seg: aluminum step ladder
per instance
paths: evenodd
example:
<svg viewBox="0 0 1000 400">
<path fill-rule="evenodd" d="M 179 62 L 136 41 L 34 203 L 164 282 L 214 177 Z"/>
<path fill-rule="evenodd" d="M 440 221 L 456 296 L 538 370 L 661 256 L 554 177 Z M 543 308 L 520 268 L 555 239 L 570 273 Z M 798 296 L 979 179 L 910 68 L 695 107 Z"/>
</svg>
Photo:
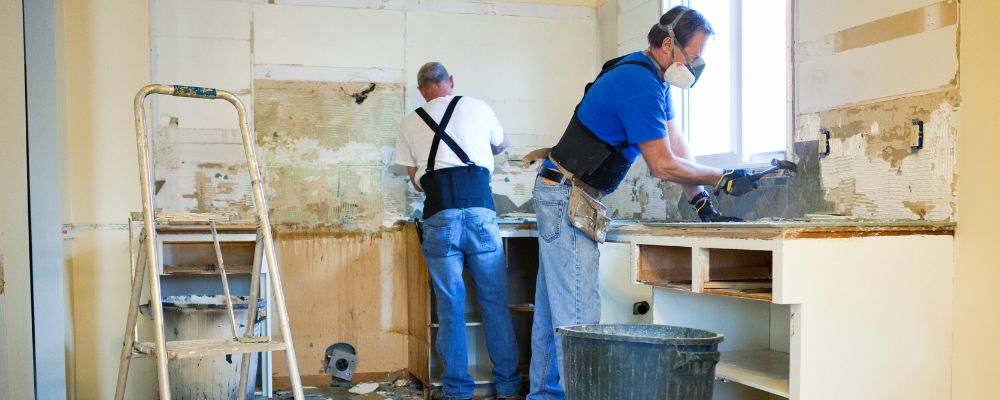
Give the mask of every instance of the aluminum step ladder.
<svg viewBox="0 0 1000 400">
<path fill-rule="evenodd" d="M 130 359 L 152 357 L 156 358 L 159 393 L 160 400 L 171 399 L 168 368 L 168 360 L 231 354 L 242 354 L 238 395 L 246 393 L 251 353 L 285 350 L 293 394 L 296 400 L 303 400 L 303 390 L 297 364 L 269 218 L 257 158 L 254 138 L 249 128 L 245 108 L 240 99 L 230 92 L 209 88 L 154 84 L 143 87 L 135 96 L 134 103 L 143 215 L 140 250 L 133 266 L 132 287 L 115 397 L 120 400 L 124 398 Z M 255 336 L 254 331 L 261 270 L 261 263 L 255 263 L 252 273 L 245 334 L 238 335 L 215 219 L 195 216 L 168 220 L 156 217 L 154 204 L 152 168 L 149 143 L 144 120 L 145 115 L 144 102 L 149 94 L 157 94 L 193 98 L 226 100 L 236 108 L 251 182 L 256 216 L 257 245 L 262 247 L 283 342 L 264 336 Z M 222 279 L 233 334 L 233 338 L 165 341 L 159 267 L 163 255 L 158 253 L 157 236 L 162 230 L 183 229 L 211 230 L 216 256 L 216 265 Z M 148 273 L 150 305 L 154 327 L 154 341 L 140 342 L 136 331 L 144 277 Z"/>
</svg>

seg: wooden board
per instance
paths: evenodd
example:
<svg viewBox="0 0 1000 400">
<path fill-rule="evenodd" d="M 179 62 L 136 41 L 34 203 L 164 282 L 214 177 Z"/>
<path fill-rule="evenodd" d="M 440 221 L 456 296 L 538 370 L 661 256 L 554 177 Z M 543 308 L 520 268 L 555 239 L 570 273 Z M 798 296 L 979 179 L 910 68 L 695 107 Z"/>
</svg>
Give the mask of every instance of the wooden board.
<svg viewBox="0 0 1000 400">
<path fill-rule="evenodd" d="M 692 277 L 692 250 L 688 247 L 645 245 L 639 245 L 637 279 L 641 282 L 646 282 L 651 284 L 675 287 L 678 283 L 690 285 Z"/>
<path fill-rule="evenodd" d="M 408 332 L 410 336 L 408 344 L 408 359 L 407 366 L 411 375 L 416 379 L 425 384 L 429 384 L 429 352 L 433 350 L 430 347 L 430 296 L 429 273 L 421 251 L 420 242 L 416 229 L 407 231 L 407 270 Z"/>
<path fill-rule="evenodd" d="M 707 276 L 708 281 L 719 281 L 757 279 L 770 279 L 772 272 L 772 251 L 712 248 L 708 250 L 709 256 L 708 262 L 709 268 Z"/>
<path fill-rule="evenodd" d="M 414 260 L 412 252 L 417 250 L 415 229 L 410 225 L 398 230 L 373 233 L 348 233 L 279 235 L 276 244 L 298 358 L 299 370 L 307 373 L 321 369 L 326 346 L 343 341 L 354 346 L 359 355 L 356 373 L 385 372 L 408 368 L 409 319 L 408 297 L 410 264 Z M 274 357 L 274 371 L 277 376 L 287 376 L 287 362 L 281 353 Z"/>
</svg>

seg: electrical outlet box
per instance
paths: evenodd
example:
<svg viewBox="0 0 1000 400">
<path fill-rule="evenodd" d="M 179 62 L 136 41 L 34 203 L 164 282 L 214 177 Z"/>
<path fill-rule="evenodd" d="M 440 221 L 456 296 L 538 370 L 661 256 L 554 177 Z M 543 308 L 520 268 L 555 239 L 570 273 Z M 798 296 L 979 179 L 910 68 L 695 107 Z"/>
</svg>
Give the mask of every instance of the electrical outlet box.
<svg viewBox="0 0 1000 400">
<path fill-rule="evenodd" d="M 916 152 L 922 149 L 924 145 L 924 122 L 918 119 L 913 119 L 911 122 L 911 127 L 910 146 L 912 151 Z"/>
<path fill-rule="evenodd" d="M 830 141 L 831 137 L 831 132 L 827 129 L 821 128 L 818 143 L 819 154 L 821 158 L 830 155 L 831 151 Z"/>
</svg>

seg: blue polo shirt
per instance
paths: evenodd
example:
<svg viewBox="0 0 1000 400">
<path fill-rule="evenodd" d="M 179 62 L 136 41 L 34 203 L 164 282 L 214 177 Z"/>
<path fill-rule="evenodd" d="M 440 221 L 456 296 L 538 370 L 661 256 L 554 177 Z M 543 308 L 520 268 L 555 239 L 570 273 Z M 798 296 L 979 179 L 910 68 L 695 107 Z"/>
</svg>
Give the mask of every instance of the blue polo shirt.
<svg viewBox="0 0 1000 400">
<path fill-rule="evenodd" d="M 648 69 L 638 65 L 621 65 L 602 76 L 597 80 L 586 94 L 579 108 L 577 115 L 580 121 L 603 141 L 616 146 L 627 141 L 629 145 L 621 151 L 629 161 L 633 161 L 641 154 L 637 144 L 648 141 L 667 137 L 666 121 L 674 118 L 669 85 Z M 651 60 L 640 51 L 629 54 L 620 61 L 641 61 L 655 68 Z"/>
</svg>

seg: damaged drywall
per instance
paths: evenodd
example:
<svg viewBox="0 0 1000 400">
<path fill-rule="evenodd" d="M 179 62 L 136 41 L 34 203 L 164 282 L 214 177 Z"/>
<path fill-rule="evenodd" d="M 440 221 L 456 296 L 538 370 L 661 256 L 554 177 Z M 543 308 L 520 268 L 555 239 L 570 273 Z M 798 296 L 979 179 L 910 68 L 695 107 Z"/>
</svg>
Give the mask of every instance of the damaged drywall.
<svg viewBox="0 0 1000 400">
<path fill-rule="evenodd" d="M 610 215 L 616 219 L 656 221 L 670 221 L 677 220 L 680 215 L 676 200 L 682 196 L 683 187 L 675 183 L 661 180 L 650 175 L 648 167 L 644 160 L 640 158 L 634 163 L 616 191 L 605 198 L 605 203 L 608 207 Z"/>
<path fill-rule="evenodd" d="M 177 125 L 178 117 L 164 116 L 172 121 L 156 133 L 153 141 L 154 175 L 156 179 L 155 199 L 157 208 L 164 213 L 212 213 L 223 212 L 235 214 L 241 217 L 250 217 L 253 213 L 253 203 L 250 184 L 250 180 L 239 130 L 182 128 Z"/>
<path fill-rule="evenodd" d="M 821 183 L 827 201 L 833 202 L 837 213 L 864 218 L 885 219 L 920 219 L 940 221 L 953 220 L 955 211 L 955 148 L 958 126 L 958 107 L 960 102 L 957 89 L 942 92 L 902 98 L 818 113 L 818 126 L 805 127 L 810 130 L 828 129 L 830 133 L 830 154 L 821 160 Z M 911 150 L 913 120 L 922 120 L 924 129 L 923 149 Z M 808 117 L 815 123 L 816 117 Z"/>
<path fill-rule="evenodd" d="M 339 229 L 374 232 L 409 216 L 408 183 L 405 172 L 393 167 L 393 151 L 403 113 L 403 85 L 389 84 L 281 81 L 260 80 L 255 82 L 255 116 L 257 143 L 261 150 L 272 222 L 277 229 L 299 231 Z M 360 93 L 364 93 L 365 99 L 359 102 Z"/>
<path fill-rule="evenodd" d="M 520 158 L 509 151 L 495 156 L 495 165 L 491 180 L 491 184 L 495 206 L 499 216 L 510 213 L 534 213 L 531 201 L 533 189 L 537 172 L 537 165 L 525 165 Z"/>
</svg>

